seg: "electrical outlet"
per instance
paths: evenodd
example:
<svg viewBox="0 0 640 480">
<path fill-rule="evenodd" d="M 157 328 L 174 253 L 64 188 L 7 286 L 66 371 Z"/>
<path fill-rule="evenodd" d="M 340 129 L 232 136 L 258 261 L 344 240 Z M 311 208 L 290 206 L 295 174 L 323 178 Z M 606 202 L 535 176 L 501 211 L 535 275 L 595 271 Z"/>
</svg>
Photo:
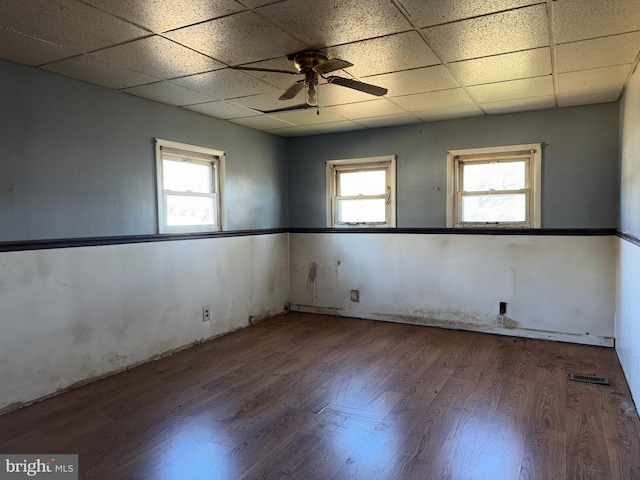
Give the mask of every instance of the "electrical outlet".
<svg viewBox="0 0 640 480">
<path fill-rule="evenodd" d="M 359 302 L 360 293 L 359 290 L 351 290 L 351 301 L 355 302 Z"/>
<path fill-rule="evenodd" d="M 205 306 L 202 308 L 202 312 L 203 322 L 206 322 L 211 320 L 210 311 L 210 306 Z"/>
</svg>

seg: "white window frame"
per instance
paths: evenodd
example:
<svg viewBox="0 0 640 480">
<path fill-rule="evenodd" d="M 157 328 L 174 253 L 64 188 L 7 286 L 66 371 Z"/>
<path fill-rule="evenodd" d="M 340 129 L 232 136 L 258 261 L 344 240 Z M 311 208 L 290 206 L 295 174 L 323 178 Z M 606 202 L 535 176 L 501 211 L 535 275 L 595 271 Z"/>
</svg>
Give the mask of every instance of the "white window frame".
<svg viewBox="0 0 640 480">
<path fill-rule="evenodd" d="M 541 228 L 541 167 L 542 143 L 532 143 L 515 145 L 452 150 L 447 153 L 447 199 L 446 220 L 448 228 Z M 464 163 L 491 163 L 525 158 L 527 167 L 525 173 L 525 188 L 515 191 L 499 191 L 495 194 L 516 193 L 526 193 L 526 222 L 460 222 L 461 204 L 461 199 L 464 194 L 460 189 L 462 182 L 461 174 Z"/>
<path fill-rule="evenodd" d="M 326 220 L 328 228 L 396 228 L 396 155 L 381 156 L 334 160 L 326 161 Z M 361 171 L 369 169 L 386 169 L 386 205 L 385 222 L 357 222 L 341 223 L 337 222 L 337 209 L 339 197 L 337 195 L 337 173 L 347 171 Z M 372 198 L 378 196 L 363 196 L 360 198 Z"/>
<path fill-rule="evenodd" d="M 226 230 L 226 222 L 224 194 L 225 162 L 225 152 L 209 148 L 156 138 L 155 142 L 157 193 L 158 228 L 159 234 L 176 233 L 211 232 Z M 215 198 L 215 205 L 217 222 L 213 225 L 195 225 L 173 226 L 167 225 L 166 197 L 168 193 L 179 194 L 186 194 L 182 192 L 171 192 L 164 189 L 163 154 L 163 150 L 173 155 L 179 155 L 195 163 L 210 164 L 212 169 L 213 192 L 209 194 L 187 194 L 191 196 L 207 196 Z"/>
</svg>

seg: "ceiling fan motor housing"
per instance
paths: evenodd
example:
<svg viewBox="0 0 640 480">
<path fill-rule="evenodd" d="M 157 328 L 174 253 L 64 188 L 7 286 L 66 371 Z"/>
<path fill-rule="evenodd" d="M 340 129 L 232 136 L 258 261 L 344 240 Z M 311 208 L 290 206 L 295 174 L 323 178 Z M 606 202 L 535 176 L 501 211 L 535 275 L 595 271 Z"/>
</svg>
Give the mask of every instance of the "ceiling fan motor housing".
<svg viewBox="0 0 640 480">
<path fill-rule="evenodd" d="M 325 63 L 328 59 L 328 57 L 320 52 L 313 50 L 306 50 L 295 55 L 293 60 L 296 68 L 300 73 L 305 73 L 320 64 Z"/>
</svg>

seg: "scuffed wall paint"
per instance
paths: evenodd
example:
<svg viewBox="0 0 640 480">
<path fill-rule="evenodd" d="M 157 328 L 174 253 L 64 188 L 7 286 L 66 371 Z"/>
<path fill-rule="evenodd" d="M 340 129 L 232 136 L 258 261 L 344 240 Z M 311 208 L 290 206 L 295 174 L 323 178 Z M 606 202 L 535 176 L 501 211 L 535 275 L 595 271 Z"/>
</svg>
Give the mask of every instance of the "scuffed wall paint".
<svg viewBox="0 0 640 480">
<path fill-rule="evenodd" d="M 81 381 L 115 371 L 203 339 L 209 338 L 246 326 L 249 318 L 259 319 L 282 312 L 288 300 L 288 234 L 269 235 L 62 249 L 0 253 L 0 410 L 11 404 L 31 401 Z M 211 322 L 202 322 L 202 308 L 211 305 Z"/>
<path fill-rule="evenodd" d="M 291 292 L 291 310 L 312 311 L 366 318 L 405 322 L 612 346 L 613 342 L 613 315 L 615 299 L 615 237 L 596 237 L 451 235 L 453 234 L 325 234 L 290 234 Z M 314 284 L 318 290 L 311 303 L 306 287 L 311 261 L 317 264 Z M 505 329 L 497 326 L 500 302 L 508 302 Z M 349 295 L 352 289 L 360 290 L 360 302 L 352 302 Z"/>
</svg>

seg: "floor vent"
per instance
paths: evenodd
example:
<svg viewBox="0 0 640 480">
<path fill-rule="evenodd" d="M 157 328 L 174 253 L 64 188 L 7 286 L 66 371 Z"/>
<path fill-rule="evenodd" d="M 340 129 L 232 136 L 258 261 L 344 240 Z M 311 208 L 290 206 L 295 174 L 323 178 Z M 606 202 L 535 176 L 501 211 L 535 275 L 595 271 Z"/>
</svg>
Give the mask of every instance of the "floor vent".
<svg viewBox="0 0 640 480">
<path fill-rule="evenodd" d="M 582 375 L 573 374 L 569 374 L 569 379 L 571 380 L 589 383 L 603 385 L 609 385 L 609 380 L 605 378 L 601 377 Z"/>
</svg>

